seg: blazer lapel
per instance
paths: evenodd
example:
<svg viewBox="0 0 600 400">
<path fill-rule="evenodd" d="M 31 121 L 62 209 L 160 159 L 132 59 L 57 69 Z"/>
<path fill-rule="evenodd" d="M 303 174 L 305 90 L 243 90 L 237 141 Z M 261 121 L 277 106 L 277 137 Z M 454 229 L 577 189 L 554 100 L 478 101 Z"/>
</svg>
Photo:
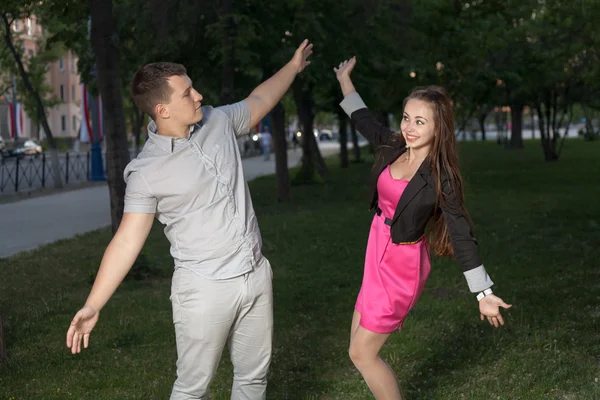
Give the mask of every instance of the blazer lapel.
<svg viewBox="0 0 600 400">
<path fill-rule="evenodd" d="M 413 177 L 409 182 L 402 194 L 393 218 L 394 223 L 410 202 L 427 184 L 427 177 L 431 172 L 431 168 L 428 159 L 425 159 Z"/>
</svg>

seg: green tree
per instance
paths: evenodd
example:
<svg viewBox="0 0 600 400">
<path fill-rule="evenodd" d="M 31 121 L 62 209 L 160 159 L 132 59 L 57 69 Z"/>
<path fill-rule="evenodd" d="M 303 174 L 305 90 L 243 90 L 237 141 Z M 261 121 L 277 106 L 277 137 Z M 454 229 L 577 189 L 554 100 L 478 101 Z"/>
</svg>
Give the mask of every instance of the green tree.
<svg viewBox="0 0 600 400">
<path fill-rule="evenodd" d="M 113 234 L 117 230 L 122 218 L 124 206 L 125 186 L 123 175 L 124 169 L 130 160 L 122 96 L 122 84 L 120 68 L 120 56 L 115 18 L 113 14 L 113 0 L 90 0 L 88 4 L 91 18 L 91 40 L 97 67 L 97 79 L 99 92 L 103 100 L 104 114 L 104 126 L 107 154 L 107 172 L 111 205 L 111 217 Z"/>
<path fill-rule="evenodd" d="M 11 0 L 6 0 L 0 7 L 0 32 L 7 50 L 0 53 L 4 57 L 8 54 L 13 58 L 11 63 L 6 57 L 1 60 L 3 72 L 9 75 L 18 75 L 25 95 L 19 95 L 24 104 L 29 115 L 33 116 L 33 120 L 40 123 L 43 128 L 50 147 L 52 176 L 55 188 L 63 188 L 57 149 L 55 140 L 47 120 L 46 107 L 50 107 L 55 103 L 49 95 L 49 89 L 44 83 L 44 77 L 48 67 L 42 62 L 47 61 L 52 52 L 48 52 L 43 48 L 41 55 L 29 58 L 25 57 L 20 39 L 13 30 L 13 24 L 18 20 L 22 20 L 32 16 L 36 3 Z"/>
</svg>

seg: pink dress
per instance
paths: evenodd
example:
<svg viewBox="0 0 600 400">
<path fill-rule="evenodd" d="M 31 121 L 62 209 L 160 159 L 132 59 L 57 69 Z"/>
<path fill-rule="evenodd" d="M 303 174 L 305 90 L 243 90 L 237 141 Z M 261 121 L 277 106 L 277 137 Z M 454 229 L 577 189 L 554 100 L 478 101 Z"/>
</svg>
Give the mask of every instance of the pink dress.
<svg viewBox="0 0 600 400">
<path fill-rule="evenodd" d="M 377 182 L 378 198 L 378 205 L 382 212 L 380 216 L 376 214 L 373 219 L 368 240 L 365 261 L 363 281 L 356 303 L 355 308 L 360 314 L 360 326 L 370 331 L 385 334 L 400 330 L 407 315 L 418 299 L 424 287 L 431 269 L 429 252 L 427 242 L 423 236 L 417 243 L 403 244 L 392 244 L 390 233 L 390 226 L 385 223 L 385 218 L 392 218 L 400 198 L 409 181 L 393 179 L 389 165 L 380 175 Z"/>
</svg>

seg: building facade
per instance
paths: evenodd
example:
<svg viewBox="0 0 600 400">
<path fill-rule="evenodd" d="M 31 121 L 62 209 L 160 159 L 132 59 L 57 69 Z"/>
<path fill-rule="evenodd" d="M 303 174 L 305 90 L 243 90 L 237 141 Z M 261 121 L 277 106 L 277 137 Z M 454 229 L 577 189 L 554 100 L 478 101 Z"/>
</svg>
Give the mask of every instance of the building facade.
<svg viewBox="0 0 600 400">
<path fill-rule="evenodd" d="M 82 94 L 80 76 L 77 70 L 77 57 L 70 51 L 68 51 L 57 60 L 49 64 L 46 76 L 46 83 L 51 89 L 54 96 L 60 100 L 59 104 L 46 110 L 49 126 L 54 137 L 77 137 L 80 129 L 81 113 L 81 102 Z M 44 33 L 43 28 L 37 21 L 34 15 L 27 19 L 14 21 L 11 27 L 14 35 L 18 35 L 23 42 L 23 58 L 29 57 L 38 54 L 38 43 Z M 8 92 L 0 97 L 0 135 L 6 140 L 11 140 L 15 121 L 11 121 L 10 114 L 13 88 L 9 88 Z M 20 133 L 22 137 L 38 139 L 45 139 L 45 134 L 43 128 L 34 123 L 23 109 L 21 114 L 18 118 L 21 125 Z M 15 80 L 21 80 L 21 76 L 15 76 Z"/>
</svg>

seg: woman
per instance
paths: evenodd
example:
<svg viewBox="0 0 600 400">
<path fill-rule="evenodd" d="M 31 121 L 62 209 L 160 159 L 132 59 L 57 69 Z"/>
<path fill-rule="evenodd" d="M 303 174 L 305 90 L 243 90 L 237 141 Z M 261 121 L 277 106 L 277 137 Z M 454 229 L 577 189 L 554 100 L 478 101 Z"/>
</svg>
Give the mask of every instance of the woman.
<svg viewBox="0 0 600 400">
<path fill-rule="evenodd" d="M 371 226 L 366 253 L 363 281 L 356 303 L 351 328 L 350 357 L 362 375 L 376 399 L 402 399 L 394 373 L 378 354 L 391 333 L 400 329 L 407 315 L 420 296 L 430 271 L 429 247 L 425 235 L 426 225 L 434 249 L 438 255 L 454 255 L 461 264 L 470 289 L 479 302 L 480 318 L 497 327 L 504 324 L 498 307 L 511 308 L 504 301 L 492 293 L 492 282 L 480 260 L 475 239 L 471 236 L 471 225 L 464 203 L 462 183 L 455 146 L 454 121 L 451 100 L 441 87 L 416 88 L 405 101 L 400 133 L 395 133 L 376 121 L 368 110 L 353 86 L 350 75 L 356 63 L 355 57 L 334 68 L 344 96 L 341 106 L 354 122 L 357 129 L 380 153 L 373 170 L 374 184 L 371 206 L 376 212 Z"/>
</svg>

